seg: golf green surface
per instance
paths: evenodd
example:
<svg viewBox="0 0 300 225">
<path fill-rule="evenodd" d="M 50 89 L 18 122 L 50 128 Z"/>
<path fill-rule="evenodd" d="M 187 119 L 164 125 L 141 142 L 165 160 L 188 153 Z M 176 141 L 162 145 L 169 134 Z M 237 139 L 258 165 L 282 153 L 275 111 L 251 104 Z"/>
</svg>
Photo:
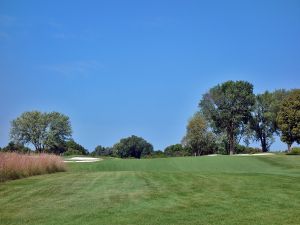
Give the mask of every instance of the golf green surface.
<svg viewBox="0 0 300 225">
<path fill-rule="evenodd" d="M 59 173 L 31 177 L 23 179 L 0 183 L 0 224 L 33 224 L 57 225 L 64 224 L 76 225 L 93 224 L 128 224 L 132 225 L 155 224 L 176 224 L 180 225 L 189 224 L 226 224 L 230 225 L 255 224 L 276 224 L 280 225 L 289 224 L 300 225 L 300 157 L 296 156 L 274 155 L 276 156 L 247 156 L 243 157 L 233 156 L 198 157 L 155 159 L 143 159 L 139 160 L 131 159 L 108 159 L 91 163 L 67 163 L 68 171 Z"/>
</svg>

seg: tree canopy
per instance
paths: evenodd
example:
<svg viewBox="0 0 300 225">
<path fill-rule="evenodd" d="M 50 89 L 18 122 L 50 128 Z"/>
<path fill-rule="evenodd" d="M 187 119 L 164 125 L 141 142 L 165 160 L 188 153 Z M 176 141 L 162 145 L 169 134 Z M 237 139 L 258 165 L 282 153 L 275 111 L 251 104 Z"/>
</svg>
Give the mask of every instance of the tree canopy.
<svg viewBox="0 0 300 225">
<path fill-rule="evenodd" d="M 165 155 L 170 157 L 181 156 L 185 156 L 190 155 L 189 149 L 186 148 L 180 144 L 176 144 L 168 146 L 167 146 L 164 151 L 164 153 Z"/>
<path fill-rule="evenodd" d="M 228 81 L 210 89 L 208 93 L 205 94 L 199 104 L 201 110 L 212 126 L 216 132 L 226 132 L 229 145 L 230 154 L 234 154 L 234 148 L 237 137 L 241 130 L 241 126 L 249 121 L 251 115 L 251 111 L 253 106 L 255 102 L 255 96 L 253 93 L 253 85 L 248 82 L 244 81 Z"/>
<path fill-rule="evenodd" d="M 261 142 L 262 151 L 265 152 L 269 151 L 270 146 L 274 141 L 274 133 L 277 133 L 278 129 L 277 122 L 276 120 L 280 105 L 283 99 L 287 92 L 281 89 L 282 90 L 277 90 L 272 93 L 267 91 L 262 94 L 256 95 L 256 99 L 254 107 L 253 106 L 252 116 L 250 120 L 249 127 L 254 133 L 254 139 Z"/>
<path fill-rule="evenodd" d="M 300 144 L 300 89 L 295 89 L 290 92 L 281 104 L 277 119 L 278 126 L 281 132 L 281 140 L 286 143 L 287 143 L 288 147 L 288 151 L 290 151 L 291 145 L 295 142 L 299 144 Z"/>
<path fill-rule="evenodd" d="M 37 111 L 32 111 L 28 112 L 24 112 L 22 115 L 11 122 L 11 138 L 14 142 L 22 144 L 32 144 L 35 148 L 39 152 L 61 145 L 67 138 L 71 137 L 72 131 L 70 122 L 69 117 L 57 112 L 44 113 Z"/>
<path fill-rule="evenodd" d="M 186 134 L 182 141 L 184 145 L 188 147 L 192 152 L 193 154 L 200 155 L 214 153 L 215 147 L 215 136 L 210 130 L 209 132 L 209 127 L 207 122 L 201 112 L 198 112 L 194 114 L 194 115 L 189 121 L 186 130 Z"/>
<path fill-rule="evenodd" d="M 143 138 L 133 135 L 131 136 L 120 140 L 120 142 L 114 145 L 113 148 L 116 155 L 122 158 L 132 157 L 136 158 L 140 158 L 144 156 L 149 155 L 153 152 L 153 146 L 145 140 Z"/>
</svg>

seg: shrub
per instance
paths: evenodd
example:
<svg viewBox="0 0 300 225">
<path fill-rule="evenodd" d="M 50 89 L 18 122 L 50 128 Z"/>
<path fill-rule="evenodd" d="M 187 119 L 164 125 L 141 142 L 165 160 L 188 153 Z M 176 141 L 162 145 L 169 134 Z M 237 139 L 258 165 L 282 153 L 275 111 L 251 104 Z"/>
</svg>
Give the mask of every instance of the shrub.
<svg viewBox="0 0 300 225">
<path fill-rule="evenodd" d="M 89 153 L 93 156 L 111 156 L 115 155 L 113 153 L 113 148 L 109 147 L 104 147 L 100 145 L 98 145 L 93 152 Z"/>
<path fill-rule="evenodd" d="M 261 152 L 261 149 L 257 148 L 255 148 L 247 146 L 240 145 L 236 145 L 235 150 L 236 153 L 239 154 L 252 154 Z"/>
<path fill-rule="evenodd" d="M 176 157 L 189 156 L 191 155 L 190 150 L 189 148 L 185 147 L 180 144 L 173 144 L 175 145 L 171 145 L 165 148 L 164 153 L 166 156 L 171 157 Z"/>
<path fill-rule="evenodd" d="M 8 153 L 0 153 L 0 182 L 13 179 L 17 179 L 26 177 L 30 176 L 57 172 L 66 170 L 65 165 L 61 157 L 55 155 L 43 154 L 30 154 Z"/>
<path fill-rule="evenodd" d="M 24 153 L 28 153 L 32 152 L 30 148 L 24 146 L 24 145 L 12 142 L 9 142 L 7 146 L 1 149 L 0 150 L 0 151 L 7 152 L 13 152 Z"/>
<path fill-rule="evenodd" d="M 157 150 L 153 151 L 150 155 L 146 155 L 141 158 L 143 158 L 147 159 L 154 158 L 165 158 L 167 157 L 163 151 L 159 150 Z"/>
<path fill-rule="evenodd" d="M 300 147 L 294 147 L 290 150 L 292 151 L 286 154 L 290 155 L 300 155 Z"/>
<path fill-rule="evenodd" d="M 78 150 L 74 149 L 68 149 L 67 151 L 62 154 L 65 156 L 78 155 L 82 155 L 82 152 Z"/>
</svg>

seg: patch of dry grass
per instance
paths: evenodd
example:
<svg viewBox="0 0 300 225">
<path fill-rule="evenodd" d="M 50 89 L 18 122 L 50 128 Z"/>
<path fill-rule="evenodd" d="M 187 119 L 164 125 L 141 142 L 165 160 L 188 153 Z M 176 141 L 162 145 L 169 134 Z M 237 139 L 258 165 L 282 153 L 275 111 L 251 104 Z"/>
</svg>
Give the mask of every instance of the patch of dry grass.
<svg viewBox="0 0 300 225">
<path fill-rule="evenodd" d="M 7 153 L 0 153 L 0 182 L 8 180 L 17 179 L 26 177 L 30 176 L 57 172 L 66 170 L 66 168 L 62 158 L 58 156 L 54 155 L 46 154 L 29 154 Z"/>
</svg>

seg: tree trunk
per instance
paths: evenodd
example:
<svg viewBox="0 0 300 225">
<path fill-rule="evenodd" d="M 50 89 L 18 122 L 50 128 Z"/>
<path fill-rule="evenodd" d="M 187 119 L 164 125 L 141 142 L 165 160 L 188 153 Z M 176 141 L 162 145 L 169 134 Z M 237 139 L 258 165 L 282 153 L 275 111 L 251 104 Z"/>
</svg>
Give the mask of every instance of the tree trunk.
<svg viewBox="0 0 300 225">
<path fill-rule="evenodd" d="M 230 136 L 229 134 L 230 138 L 229 143 L 230 155 L 233 155 L 234 153 L 234 133 L 232 132 L 230 132 Z"/>
<path fill-rule="evenodd" d="M 291 144 L 288 144 L 288 152 L 291 152 Z"/>
<path fill-rule="evenodd" d="M 264 152 L 268 152 L 266 141 L 266 138 L 264 137 L 262 137 L 261 140 L 262 151 Z"/>
</svg>

